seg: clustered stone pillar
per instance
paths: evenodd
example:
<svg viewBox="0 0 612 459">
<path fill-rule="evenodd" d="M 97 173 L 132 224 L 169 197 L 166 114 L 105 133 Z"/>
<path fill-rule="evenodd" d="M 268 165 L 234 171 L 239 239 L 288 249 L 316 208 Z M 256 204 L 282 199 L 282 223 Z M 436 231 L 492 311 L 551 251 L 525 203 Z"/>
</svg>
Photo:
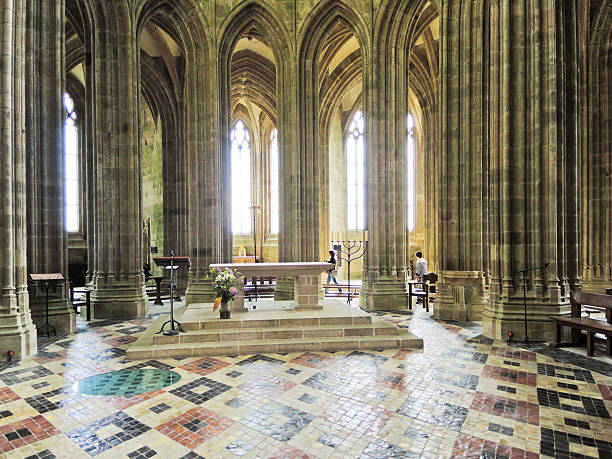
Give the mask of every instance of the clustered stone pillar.
<svg viewBox="0 0 612 459">
<path fill-rule="evenodd" d="M 439 102 L 434 106 L 428 106 L 423 108 L 424 127 L 423 132 L 423 156 L 425 176 L 424 177 L 424 203 L 425 213 L 422 217 L 424 218 L 424 256 L 427 260 L 428 264 L 428 270 L 431 272 L 439 272 L 440 266 L 440 255 L 439 244 L 440 224 L 438 219 L 438 215 L 440 206 L 439 199 L 440 175 L 439 173 L 441 160 L 438 147 L 439 129 L 437 110 L 439 106 Z M 409 258 L 416 254 L 408 253 Z"/>
<path fill-rule="evenodd" d="M 62 273 L 67 281 L 54 282 L 50 291 L 49 306 L 49 322 L 57 331 L 72 332 L 75 328 L 75 316 L 68 298 L 67 240 L 65 228 L 64 193 L 64 138 L 63 134 L 65 114 L 63 109 L 64 41 L 64 1 L 36 2 L 30 1 L 28 12 L 28 41 L 26 61 L 27 73 L 26 91 L 27 103 L 26 109 L 27 159 L 27 182 L 28 273 Z M 30 307 L 33 321 L 39 326 L 45 323 L 46 315 L 45 290 L 41 285 L 33 284 L 30 289 Z"/>
<path fill-rule="evenodd" d="M 578 281 L 577 198 L 577 132 L 576 93 L 577 84 L 576 7 L 574 3 L 553 0 L 540 0 L 531 2 L 492 2 L 490 8 L 489 64 L 490 184 L 491 279 L 489 296 L 483 312 L 483 334 L 503 340 L 511 330 L 517 339 L 523 339 L 523 290 L 522 277 L 517 271 L 549 264 L 546 269 L 530 271 L 527 275 L 528 334 L 530 339 L 554 339 L 554 326 L 549 316 L 569 311 L 569 288 Z"/>
<path fill-rule="evenodd" d="M 36 329 L 31 320 L 27 285 L 26 252 L 27 239 L 26 232 L 26 160 L 25 137 L 25 83 L 24 66 L 26 43 L 26 0 L 0 0 L 0 44 L 2 51 L 2 66 L 0 70 L 0 106 L 3 114 L 0 123 L 0 193 L 2 197 L 0 205 L 0 233 L 2 241 L 0 245 L 0 355 L 5 356 L 9 350 L 14 350 L 16 359 L 22 359 L 36 353 Z"/>
<path fill-rule="evenodd" d="M 397 31 L 394 27 L 403 27 L 411 22 L 406 18 L 401 22 L 388 26 L 396 33 L 377 38 L 372 49 L 363 49 L 364 75 L 363 90 L 366 121 L 366 206 L 368 237 L 368 249 L 364 263 L 360 304 L 365 310 L 406 310 L 408 306 L 407 285 L 407 249 L 409 245 L 408 236 L 406 197 L 407 193 L 406 166 L 407 162 L 406 146 L 407 136 L 408 94 L 404 68 L 408 68 L 410 53 L 408 43 L 410 35 L 409 28 Z"/>
<path fill-rule="evenodd" d="M 440 275 L 434 317 L 441 319 L 462 320 L 481 320 L 485 289 L 484 275 L 488 254 L 487 215 L 488 211 L 487 193 L 488 175 L 488 130 L 486 103 L 488 102 L 485 53 L 487 27 L 485 9 L 489 7 L 486 1 L 458 0 L 445 2 L 442 7 L 441 23 L 440 69 L 442 88 L 439 186 L 438 201 Z"/>
<path fill-rule="evenodd" d="M 149 303 L 145 298 L 142 267 L 141 145 L 139 137 L 139 50 L 137 36 L 137 22 L 130 0 L 120 0 L 110 3 L 103 0 L 91 1 L 94 29 L 91 36 L 86 37 L 86 67 L 88 114 L 92 137 L 90 147 L 88 169 L 92 171 L 87 193 L 93 194 L 93 227 L 88 229 L 93 235 L 89 249 L 89 257 L 93 257 L 92 292 L 91 298 L 94 318 L 131 318 L 144 317 Z M 105 30 L 95 30 L 102 25 Z"/>
<path fill-rule="evenodd" d="M 227 127 L 219 125 L 218 101 L 212 96 L 218 93 L 217 67 L 208 54 L 208 50 L 201 42 L 196 49 L 189 48 L 186 53 L 185 96 L 186 103 L 184 125 L 184 135 L 187 187 L 186 191 L 188 236 L 187 250 L 192 262 L 186 296 L 186 303 L 213 302 L 214 292 L 208 270 L 210 263 L 228 262 L 231 260 L 231 231 L 229 225 L 229 200 L 230 180 L 229 167 L 224 167 L 221 150 L 222 129 Z"/>
<path fill-rule="evenodd" d="M 583 265 L 582 270 L 583 282 L 582 287 L 584 291 L 599 293 L 604 293 L 606 287 L 612 287 L 612 169 L 612 135 L 610 127 L 612 120 L 612 80 L 610 76 L 610 70 L 612 63 L 612 2 L 608 0 L 600 2 L 589 7 L 591 0 L 580 0 L 581 18 L 581 32 L 580 43 L 582 72 L 580 76 L 581 136 L 581 183 L 582 207 L 581 224 Z"/>
</svg>

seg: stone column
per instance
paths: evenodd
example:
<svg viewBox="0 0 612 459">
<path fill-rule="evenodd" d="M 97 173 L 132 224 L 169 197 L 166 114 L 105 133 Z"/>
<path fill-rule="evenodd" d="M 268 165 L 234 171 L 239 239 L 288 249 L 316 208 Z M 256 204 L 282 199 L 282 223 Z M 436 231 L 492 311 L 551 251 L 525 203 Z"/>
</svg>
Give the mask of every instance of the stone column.
<svg viewBox="0 0 612 459">
<path fill-rule="evenodd" d="M 88 192 L 93 195 L 93 235 L 88 255 L 93 258 L 92 293 L 91 298 L 94 318 L 130 318 L 145 317 L 148 305 L 144 290 L 142 264 L 141 144 L 139 136 L 139 46 L 136 26 L 138 22 L 129 0 L 120 0 L 110 3 L 103 0 L 94 0 L 92 11 L 94 28 L 91 36 L 86 37 L 86 73 L 88 98 L 88 115 L 91 119 L 91 163 L 87 167 L 92 173 L 92 182 Z"/>
<path fill-rule="evenodd" d="M 576 97 L 577 79 L 576 12 L 574 3 L 557 0 L 543 0 L 524 3 L 505 0 L 490 3 L 490 62 L 490 180 L 491 286 L 483 314 L 483 334 L 498 339 L 505 339 L 510 330 L 518 340 L 524 338 L 523 323 L 523 290 L 522 277 L 517 271 L 550 263 L 546 269 L 528 272 L 527 280 L 528 335 L 530 339 L 553 340 L 554 326 L 548 316 L 569 311 L 569 286 L 578 276 L 577 205 L 577 128 Z"/>
<path fill-rule="evenodd" d="M 440 266 L 440 254 L 439 245 L 440 223 L 438 218 L 440 201 L 439 196 L 440 182 L 439 178 L 440 164 L 439 145 L 438 141 L 440 128 L 437 115 L 439 103 L 434 107 L 427 106 L 423 108 L 424 127 L 423 138 L 424 149 L 423 153 L 425 174 L 424 181 L 424 189 L 425 212 L 423 216 L 425 223 L 425 227 L 424 236 L 425 240 L 424 253 L 428 263 L 428 268 L 430 272 L 439 272 Z M 408 253 L 408 260 L 416 254 Z"/>
<path fill-rule="evenodd" d="M 580 86 L 581 128 L 579 132 L 581 139 L 581 191 L 582 196 L 581 231 L 582 237 L 581 250 L 583 258 L 582 271 L 582 291 L 604 293 L 605 288 L 612 286 L 612 179 L 610 175 L 612 168 L 612 136 L 610 129 L 612 118 L 612 81 L 610 75 L 612 57 L 611 34 L 612 22 L 608 18 L 612 14 L 610 2 L 603 2 L 589 6 L 587 1 L 581 1 L 580 39 L 581 61 Z"/>
<path fill-rule="evenodd" d="M 225 167 L 221 152 L 222 131 L 226 126 L 221 126 L 219 111 L 220 104 L 217 63 L 213 56 L 213 51 L 206 48 L 206 41 L 202 36 L 197 46 L 187 46 L 185 58 L 186 62 L 185 81 L 184 147 L 186 162 L 185 176 L 187 181 L 187 187 L 185 191 L 187 214 L 187 248 L 192 264 L 189 274 L 189 282 L 186 294 L 186 303 L 213 302 L 214 296 L 211 277 L 207 274 L 210 263 L 228 262 L 231 260 L 231 230 L 229 226 L 229 195 L 230 185 L 229 162 Z"/>
<path fill-rule="evenodd" d="M 318 237 L 313 219 L 318 219 L 318 200 L 310 201 L 308 207 L 303 200 L 308 198 L 303 189 L 305 179 L 302 175 L 306 169 L 305 159 L 301 158 L 300 149 L 299 114 L 298 67 L 295 55 L 285 56 L 285 62 L 279 62 L 276 69 L 277 81 L 277 122 L 279 165 L 279 207 L 278 262 L 317 261 Z M 294 299 L 294 277 L 276 279 L 275 301 L 286 301 Z M 303 227 L 310 227 L 310 231 L 307 235 L 302 232 Z M 312 170 L 308 177 L 314 181 Z M 312 213 L 317 213 L 316 218 Z"/>
<path fill-rule="evenodd" d="M 22 0 L 0 0 L 0 43 L 3 58 L 0 70 L 0 107 L 3 115 L 0 121 L 0 193 L 2 197 L 0 208 L 0 233 L 2 240 L 0 247 L 0 352 L 4 359 L 10 349 L 14 351 L 16 360 L 26 358 L 37 352 L 36 329 L 31 320 L 27 285 L 26 252 L 27 239 L 26 230 L 26 160 L 25 129 L 25 77 L 26 21 L 27 15 L 26 2 Z"/>
<path fill-rule="evenodd" d="M 30 8 L 28 12 L 27 80 L 26 84 L 27 179 L 28 272 L 33 273 L 62 273 L 67 281 L 54 283 L 50 291 L 49 306 L 49 323 L 60 332 L 72 332 L 75 328 L 75 315 L 68 297 L 67 237 L 65 227 L 64 172 L 64 127 L 65 111 L 63 107 L 64 57 L 64 1 L 42 2 L 29 1 Z M 31 285 L 30 290 L 30 307 L 33 321 L 39 326 L 45 324 L 45 289 L 40 285 Z"/>
<path fill-rule="evenodd" d="M 368 250 L 364 263 L 360 304 L 365 310 L 408 310 L 408 297 L 406 284 L 408 235 L 406 197 L 407 193 L 407 149 L 408 84 L 405 69 L 409 68 L 411 11 L 399 11 L 395 19 L 381 19 L 381 25 L 392 20 L 388 30 L 378 31 L 372 48 L 363 50 L 364 76 L 363 87 L 366 127 L 365 137 L 366 151 L 366 219 L 368 234 Z"/>
<path fill-rule="evenodd" d="M 439 186 L 439 230 L 437 234 L 439 243 L 440 267 L 439 291 L 434 307 L 434 318 L 445 319 L 480 320 L 484 301 L 484 273 L 488 257 L 487 217 L 488 211 L 488 124 L 486 120 L 488 96 L 486 49 L 488 26 L 486 22 L 488 3 L 482 0 L 449 0 L 443 3 L 441 15 L 440 65 L 441 83 L 441 122 Z"/>
</svg>

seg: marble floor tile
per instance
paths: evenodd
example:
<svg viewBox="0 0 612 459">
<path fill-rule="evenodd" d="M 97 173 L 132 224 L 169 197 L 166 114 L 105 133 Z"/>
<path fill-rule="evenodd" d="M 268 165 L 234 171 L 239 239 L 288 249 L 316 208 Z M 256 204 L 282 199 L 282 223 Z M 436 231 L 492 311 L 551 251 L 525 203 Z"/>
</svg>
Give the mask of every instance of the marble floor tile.
<svg viewBox="0 0 612 459">
<path fill-rule="evenodd" d="M 486 458 L 587 457 L 612 457 L 612 368 L 605 362 L 539 345 L 528 347 L 485 338 L 478 323 L 440 322 L 421 310 L 412 315 L 388 313 L 376 314 L 382 320 L 404 328 L 424 339 L 424 350 L 308 352 L 127 361 L 124 350 L 142 334 L 153 320 L 79 322 L 77 333 L 41 340 L 37 357 L 0 366 L 0 457 L 15 458 L 176 458 L 295 458 L 482 457 Z"/>
</svg>

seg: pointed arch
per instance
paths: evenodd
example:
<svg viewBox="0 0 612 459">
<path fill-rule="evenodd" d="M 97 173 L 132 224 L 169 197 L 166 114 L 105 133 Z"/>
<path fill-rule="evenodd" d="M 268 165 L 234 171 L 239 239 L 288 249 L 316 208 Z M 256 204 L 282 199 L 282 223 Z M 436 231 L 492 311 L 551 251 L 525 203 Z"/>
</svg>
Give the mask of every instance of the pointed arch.
<svg viewBox="0 0 612 459">
<path fill-rule="evenodd" d="M 275 14 L 262 5 L 249 0 L 238 5 L 224 20 L 219 30 L 218 62 L 219 88 L 219 123 L 221 135 L 220 142 L 222 170 L 222 176 L 229 182 L 231 167 L 229 154 L 231 117 L 231 67 L 233 52 L 237 43 L 246 32 L 255 29 L 272 51 L 275 62 L 276 106 L 277 111 L 276 116 L 279 126 L 290 126 L 288 119 L 290 108 L 292 104 L 289 89 L 291 87 L 293 59 L 292 45 L 293 41 L 284 24 Z M 230 228 L 230 190 L 226 187 L 221 191 L 223 204 L 223 217 L 225 229 L 223 236 L 226 245 L 231 252 L 232 240 L 232 234 Z M 290 138 L 282 128 L 279 132 L 279 143 L 282 159 L 285 142 Z"/>
<path fill-rule="evenodd" d="M 349 62 L 358 62 L 357 68 L 341 64 L 333 71 L 355 78 L 355 74 L 361 73 L 362 89 L 363 94 L 367 94 L 371 79 L 370 62 L 371 50 L 369 28 L 364 17 L 341 1 L 326 1 L 318 5 L 310 13 L 301 27 L 298 36 L 299 99 L 305 103 L 301 114 L 299 142 L 299 158 L 300 170 L 305 171 L 307 175 L 303 180 L 317 185 L 300 188 L 301 215 L 301 220 L 310 222 L 302 228 L 301 239 L 309 242 L 302 255 L 303 260 L 318 260 L 326 254 L 329 228 L 329 202 L 328 145 L 324 140 L 328 137 L 321 133 L 323 119 L 327 122 L 332 115 L 329 110 L 331 103 L 327 89 L 329 83 L 321 81 L 320 58 L 325 46 L 337 47 L 343 33 L 337 29 L 339 22 L 348 29 L 359 45 L 359 56 L 353 55 Z M 321 93 L 322 82 L 326 92 Z M 339 37 L 330 36 L 338 31 Z"/>
</svg>

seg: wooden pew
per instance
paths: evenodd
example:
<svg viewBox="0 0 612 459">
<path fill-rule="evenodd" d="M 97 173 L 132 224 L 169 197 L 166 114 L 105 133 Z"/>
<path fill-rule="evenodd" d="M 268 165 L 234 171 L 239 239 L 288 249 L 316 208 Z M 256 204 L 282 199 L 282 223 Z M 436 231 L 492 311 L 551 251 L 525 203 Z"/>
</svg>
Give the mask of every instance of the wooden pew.
<svg viewBox="0 0 612 459">
<path fill-rule="evenodd" d="M 571 304 L 571 316 L 551 316 L 552 319 L 556 321 L 556 336 L 554 346 L 558 347 L 570 345 L 581 345 L 581 332 L 585 330 L 587 337 L 587 356 L 594 356 L 594 336 L 596 332 L 606 336 L 607 351 L 608 355 L 612 355 L 612 296 L 591 293 L 579 292 L 571 292 L 570 298 Z M 603 310 L 606 316 L 606 321 L 598 320 L 587 317 L 582 317 L 582 305 L 592 308 L 597 308 Z M 569 343 L 561 343 L 561 333 L 564 326 L 572 329 L 572 341 Z"/>
<path fill-rule="evenodd" d="M 257 293 L 259 298 L 274 298 L 274 293 L 276 289 L 276 278 L 268 276 L 270 277 L 253 278 L 249 280 L 249 279 L 245 277 L 244 282 L 244 294 L 248 301 L 252 301 L 255 291 L 255 283 L 257 283 Z"/>
<path fill-rule="evenodd" d="M 335 297 L 348 297 L 349 287 L 347 283 L 342 283 L 336 284 L 334 283 L 330 284 L 324 283 L 321 287 L 327 291 L 324 296 Z M 351 284 L 350 288 L 351 296 L 354 298 L 359 296 L 361 285 L 359 284 Z M 342 289 L 342 292 L 339 291 Z"/>
</svg>

